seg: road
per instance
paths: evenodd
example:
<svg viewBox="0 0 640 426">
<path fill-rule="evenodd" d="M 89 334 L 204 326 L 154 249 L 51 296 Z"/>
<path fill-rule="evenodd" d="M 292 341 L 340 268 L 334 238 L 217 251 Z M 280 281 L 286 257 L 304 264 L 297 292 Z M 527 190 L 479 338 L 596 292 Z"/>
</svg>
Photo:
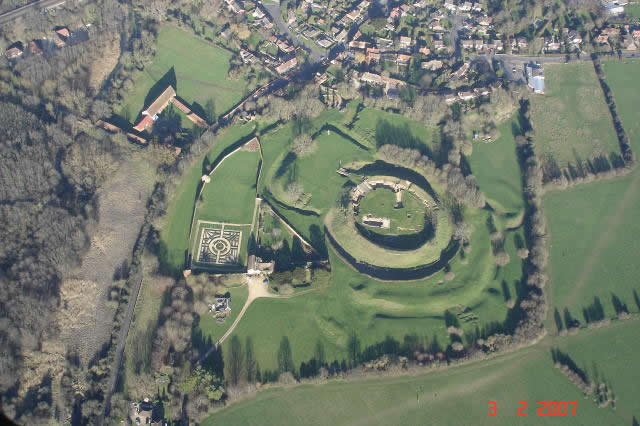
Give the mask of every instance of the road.
<svg viewBox="0 0 640 426">
<path fill-rule="evenodd" d="M 281 13 L 281 9 L 279 3 L 261 3 L 271 17 L 281 33 L 287 35 L 294 45 L 299 46 L 311 51 L 310 60 L 312 63 L 316 63 L 322 60 L 323 53 L 320 51 L 313 48 L 314 47 L 309 48 L 297 38 L 295 34 L 290 31 L 287 25 L 282 18 Z"/>
<path fill-rule="evenodd" d="M 26 5 L 10 11 L 0 14 L 0 25 L 11 21 L 31 11 L 38 11 L 47 7 L 53 6 L 57 4 L 62 4 L 66 2 L 63 0 L 41 0 Z"/>
</svg>

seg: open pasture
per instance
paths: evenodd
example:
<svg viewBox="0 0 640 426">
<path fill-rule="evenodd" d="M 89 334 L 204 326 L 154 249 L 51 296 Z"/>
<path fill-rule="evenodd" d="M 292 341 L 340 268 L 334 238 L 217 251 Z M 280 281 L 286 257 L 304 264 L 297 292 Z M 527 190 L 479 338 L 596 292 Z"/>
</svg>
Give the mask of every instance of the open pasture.
<svg viewBox="0 0 640 426">
<path fill-rule="evenodd" d="M 593 67 L 590 62 L 563 64 L 545 64 L 545 94 L 531 96 L 531 119 L 535 130 L 536 152 L 544 163 L 553 163 L 562 168 L 580 163 L 601 155 L 608 157 L 612 154 L 619 154 L 619 148 L 611 117 Z"/>
<path fill-rule="evenodd" d="M 139 113 L 163 90 L 171 83 L 180 97 L 191 104 L 198 104 L 202 109 L 210 98 L 214 100 L 216 114 L 222 114 L 243 98 L 248 92 L 247 82 L 240 78 L 233 78 L 228 75 L 231 53 L 221 48 L 206 42 L 179 28 L 169 25 L 164 25 L 159 30 L 154 60 L 135 76 L 133 89 L 122 106 L 120 114 L 131 121 L 135 120 Z"/>
<path fill-rule="evenodd" d="M 617 60 L 602 61 L 602 65 L 605 75 L 606 81 L 613 93 L 616 104 L 617 110 L 627 135 L 630 140 L 632 150 L 636 153 L 636 155 L 640 154 L 640 108 L 638 104 L 638 94 L 640 90 L 640 81 L 637 76 L 640 75 L 640 60 L 634 59 L 625 59 L 621 61 Z M 640 5 L 630 5 L 638 10 L 638 17 L 640 17 Z"/>
<path fill-rule="evenodd" d="M 564 310 L 568 309 L 571 317 L 584 325 L 588 319 L 597 320 L 590 311 L 595 310 L 607 317 L 615 316 L 620 311 L 638 311 L 640 307 L 634 300 L 633 291 L 640 292 L 640 286 L 637 279 L 640 274 L 640 263 L 636 260 L 640 249 L 640 224 L 637 220 L 637 213 L 640 209 L 640 174 L 636 168 L 629 176 L 582 185 L 563 191 L 553 191 L 546 196 L 544 201 L 550 236 L 550 274 L 551 282 L 547 291 L 550 292 L 550 318 L 556 309 L 566 323 Z M 557 327 L 549 319 L 549 326 L 553 331 Z"/>
<path fill-rule="evenodd" d="M 337 380 L 317 385 L 310 384 L 291 387 L 261 390 L 254 398 L 230 406 L 214 414 L 203 423 L 208 426 L 229 424 L 266 425 L 308 424 L 313 425 L 336 424 L 414 425 L 418 424 L 449 425 L 473 424 L 478 425 L 598 425 L 631 424 L 640 409 L 640 402 L 636 394 L 638 375 L 631 373 L 639 370 L 637 330 L 638 319 L 617 323 L 608 328 L 584 331 L 575 336 L 553 339 L 547 338 L 540 344 L 500 355 L 490 360 L 413 375 L 381 378 L 359 379 L 351 381 Z M 616 409 L 598 407 L 589 399 L 558 370 L 554 368 L 550 350 L 555 347 L 566 352 L 595 380 L 594 367 L 601 380 L 606 380 L 616 394 L 618 400 Z M 538 401 L 577 401 L 576 416 L 552 417 L 537 416 Z M 497 416 L 489 416 L 489 401 L 497 401 Z M 526 416 L 518 416 L 519 401 L 527 401 Z M 612 346 L 616 348 L 615 363 L 610 359 Z"/>
</svg>

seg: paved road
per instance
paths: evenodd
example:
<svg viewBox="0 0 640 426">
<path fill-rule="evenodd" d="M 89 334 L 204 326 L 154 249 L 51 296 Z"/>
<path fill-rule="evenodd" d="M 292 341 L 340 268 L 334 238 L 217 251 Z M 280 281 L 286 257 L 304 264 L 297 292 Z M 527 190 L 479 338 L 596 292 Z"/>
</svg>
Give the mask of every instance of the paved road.
<svg viewBox="0 0 640 426">
<path fill-rule="evenodd" d="M 314 47 L 309 48 L 297 38 L 297 35 L 290 31 L 287 25 L 282 18 L 280 5 L 275 3 L 261 3 L 271 17 L 281 33 L 286 34 L 291 41 L 297 46 L 301 46 L 311 51 L 310 59 L 312 63 L 320 62 L 322 59 L 323 53 L 320 51 L 313 48 Z"/>
<path fill-rule="evenodd" d="M 38 11 L 47 7 L 53 6 L 59 3 L 66 3 L 62 0 L 40 0 L 26 5 L 10 11 L 0 14 L 0 25 L 11 21 L 31 11 Z"/>
</svg>

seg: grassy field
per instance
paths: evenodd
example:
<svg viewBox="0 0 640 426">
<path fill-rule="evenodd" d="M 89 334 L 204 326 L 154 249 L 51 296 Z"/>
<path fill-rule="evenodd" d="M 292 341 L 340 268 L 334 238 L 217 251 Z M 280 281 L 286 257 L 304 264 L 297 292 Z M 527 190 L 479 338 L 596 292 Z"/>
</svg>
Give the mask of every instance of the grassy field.
<svg viewBox="0 0 640 426">
<path fill-rule="evenodd" d="M 489 203 L 496 211 L 513 215 L 523 210 L 524 204 L 522 189 L 521 173 L 516 153 L 516 147 L 513 132 L 513 126 L 517 126 L 517 118 L 505 122 L 498 126 L 500 137 L 491 143 L 484 143 L 480 142 L 474 143 L 473 152 L 469 160 L 472 172 Z"/>
<path fill-rule="evenodd" d="M 434 131 L 418 122 L 409 119 L 401 115 L 370 108 L 365 108 L 360 111 L 354 124 L 353 130 L 364 138 L 370 145 L 376 145 L 376 130 L 380 122 L 386 122 L 390 123 L 395 127 L 403 130 L 407 129 L 408 136 L 414 138 L 416 143 L 431 152 L 436 152 L 438 147 L 434 140 Z"/>
<path fill-rule="evenodd" d="M 546 94 L 532 97 L 532 119 L 535 135 L 537 154 L 544 160 L 551 158 L 561 167 L 565 167 L 570 163 L 576 165 L 578 158 L 581 162 L 598 155 L 608 155 L 620 151 L 609 112 L 591 62 L 566 64 L 545 64 L 545 74 Z"/>
<path fill-rule="evenodd" d="M 204 106 L 209 99 L 214 99 L 216 114 L 222 114 L 242 99 L 248 91 L 245 80 L 228 77 L 230 53 L 220 48 L 199 39 L 185 31 L 170 25 L 161 26 L 158 34 L 156 52 L 153 61 L 134 77 L 134 88 L 122 106 L 121 115 L 133 121 L 144 107 L 150 104 L 159 93 L 172 83 L 178 95 L 189 103 Z"/>
<path fill-rule="evenodd" d="M 630 141 L 632 149 L 636 154 L 640 154 L 640 110 L 637 103 L 637 96 L 640 89 L 640 82 L 637 77 L 640 72 L 640 60 L 632 60 L 626 59 L 623 61 L 604 61 L 602 64 L 606 76 L 606 80 L 613 92 L 618 112 Z M 640 19 L 640 5 L 633 5 L 638 11 L 638 16 Z"/>
<path fill-rule="evenodd" d="M 227 318 L 224 323 L 218 323 L 214 317 L 210 314 L 201 315 L 198 327 L 202 332 L 205 337 L 210 337 L 213 342 L 215 342 L 223 336 L 224 334 L 233 323 L 237 317 L 245 303 L 248 296 L 248 287 L 244 285 L 233 287 L 228 289 L 231 295 L 231 303 L 232 309 L 231 313 Z"/>
<path fill-rule="evenodd" d="M 160 226 L 161 248 L 160 259 L 164 269 L 176 273 L 184 268 L 185 254 L 189 245 L 189 232 L 198 184 L 203 173 L 202 163 L 198 162 L 185 171 L 181 180 L 175 190 L 175 194 L 169 203 L 163 222 Z M 208 164 L 214 163 L 223 151 L 236 142 L 250 134 L 255 127 L 251 124 L 240 126 L 235 126 L 228 129 L 217 138 L 209 152 L 202 156 L 204 161 Z"/>
<path fill-rule="evenodd" d="M 205 184 L 197 210 L 196 219 L 201 220 L 233 223 L 240 224 L 251 224 L 254 210 L 256 194 L 256 182 L 260 157 L 260 153 L 240 150 L 231 155 L 222 162 L 210 176 L 212 182 Z"/>
<path fill-rule="evenodd" d="M 545 210 L 550 232 L 551 282 L 549 291 L 551 306 L 561 312 L 567 307 L 573 316 L 584 324 L 583 309 L 594 303 L 594 296 L 599 298 L 608 317 L 615 314 L 612 298 L 617 296 L 632 311 L 639 310 L 631 295 L 634 289 L 640 292 L 640 285 L 637 278 L 640 274 L 640 264 L 637 260 L 637 255 L 640 251 L 640 224 L 636 219 L 636 212 L 640 211 L 640 173 L 637 168 L 632 174 L 621 178 L 593 183 L 558 192 L 554 191 L 545 197 Z"/>
<path fill-rule="evenodd" d="M 640 19 L 640 5 L 638 4 L 631 4 L 625 6 L 625 13 L 630 16 L 636 19 Z"/>
<path fill-rule="evenodd" d="M 607 328 L 583 331 L 575 336 L 545 340 L 540 344 L 488 360 L 419 375 L 349 381 L 337 380 L 321 385 L 304 385 L 291 388 L 268 389 L 259 392 L 255 398 L 231 406 L 214 414 L 205 421 L 203 425 L 245 424 L 250 425 L 323 424 L 402 425 L 428 424 L 433 425 L 574 425 L 629 425 L 640 412 L 640 401 L 636 394 L 640 361 L 637 355 L 640 343 L 636 337 L 639 321 L 635 320 L 615 323 Z M 550 350 L 553 346 L 565 351 L 592 376 L 593 367 L 597 367 L 599 376 L 605 379 L 614 390 L 618 399 L 616 411 L 610 408 L 599 408 L 592 402 L 558 370 L 553 367 Z M 538 401 L 578 401 L 576 417 L 539 417 L 537 413 Z M 489 416 L 488 401 L 497 401 L 497 416 Z M 520 401 L 527 401 L 526 417 L 517 416 Z M 613 361 L 611 347 L 616 349 Z"/>
<path fill-rule="evenodd" d="M 408 191 L 402 191 L 402 208 L 394 208 L 396 201 L 396 194 L 388 188 L 381 188 L 370 192 L 360 203 L 360 213 L 358 220 L 361 224 L 365 214 L 370 214 L 376 217 L 382 217 L 390 219 L 390 224 L 389 229 L 375 228 L 375 232 L 382 234 L 395 234 L 393 235 L 418 233 L 424 228 L 425 214 L 425 206 L 419 198 Z"/>
<path fill-rule="evenodd" d="M 271 186 L 279 185 L 283 189 L 292 181 L 299 182 L 311 197 L 309 204 L 306 208 L 311 208 L 318 211 L 324 211 L 335 205 L 340 189 L 347 180 L 336 172 L 342 164 L 346 164 L 357 160 L 364 161 L 371 158 L 371 153 L 333 131 L 324 131 L 314 139 L 318 147 L 315 152 L 307 156 L 300 157 L 288 165 L 286 170 L 278 170 L 275 175 L 277 184 Z"/>
<path fill-rule="evenodd" d="M 516 253 L 516 233 L 522 238 L 521 231 L 507 233 L 505 247 L 512 261 L 501 269 L 493 264 L 486 211 L 479 210 L 467 217 L 474 230 L 471 238 L 473 250 L 462 259 L 459 255 L 450 266 L 456 277 L 449 281 L 444 280 L 444 270 L 427 279 L 403 283 L 377 281 L 355 271 L 329 250 L 332 272 L 331 283 L 327 288 L 289 299 L 259 299 L 250 307 L 234 332 L 242 338 L 251 334 L 257 347 L 263 348 L 256 354 L 263 370 L 276 367 L 276 353 L 282 336 L 287 335 L 290 339 L 296 365 L 311 358 L 317 341 L 322 341 L 329 359 L 343 359 L 346 355 L 346 341 L 350 331 L 356 331 L 365 346 L 381 341 L 388 335 L 401 340 L 406 335 L 412 333 L 431 338 L 435 335 L 440 343 L 445 345 L 449 342 L 443 314 L 446 309 L 460 316 L 460 326 L 469 334 L 477 327 L 482 329 L 492 323 L 504 323 L 508 310 L 505 301 L 516 296 L 521 275 L 521 262 Z"/>
</svg>

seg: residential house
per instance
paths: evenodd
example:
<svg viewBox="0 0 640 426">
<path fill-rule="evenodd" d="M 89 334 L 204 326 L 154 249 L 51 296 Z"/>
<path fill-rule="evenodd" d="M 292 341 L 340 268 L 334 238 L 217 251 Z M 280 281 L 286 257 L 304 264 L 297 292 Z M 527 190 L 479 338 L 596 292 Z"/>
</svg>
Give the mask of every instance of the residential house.
<svg viewBox="0 0 640 426">
<path fill-rule="evenodd" d="M 368 43 L 363 41 L 351 41 L 349 44 L 349 48 L 351 49 L 360 50 L 364 50 L 368 47 Z"/>
<path fill-rule="evenodd" d="M 445 9 L 449 10 L 450 12 L 454 12 L 457 10 L 457 6 L 454 4 L 452 0 L 445 0 L 444 5 Z"/>
<path fill-rule="evenodd" d="M 396 58 L 396 64 L 399 65 L 405 66 L 408 65 L 411 59 L 411 56 L 409 55 L 402 54 L 398 54 Z"/>
<path fill-rule="evenodd" d="M 320 85 L 327 81 L 328 77 L 327 73 L 320 73 L 318 71 L 314 77 L 314 80 L 315 84 Z"/>
<path fill-rule="evenodd" d="M 433 60 L 429 61 L 422 61 L 421 64 L 421 68 L 427 70 L 434 71 L 442 68 L 443 66 L 443 62 L 439 60 Z"/>
<path fill-rule="evenodd" d="M 470 68 L 470 64 L 468 63 L 464 63 L 460 68 L 451 74 L 451 77 L 455 79 L 459 79 L 465 76 Z"/>
<path fill-rule="evenodd" d="M 5 54 L 7 58 L 11 59 L 15 59 L 23 54 L 23 50 L 19 46 L 15 46 L 6 50 Z"/>
<path fill-rule="evenodd" d="M 142 425 L 161 426 L 163 423 L 160 416 L 160 412 L 155 404 L 151 402 L 147 397 L 142 402 L 136 403 L 132 403 L 130 411 L 130 420 L 135 425 Z"/>
<path fill-rule="evenodd" d="M 471 3 L 467 1 L 462 4 L 458 6 L 458 10 L 461 11 L 466 12 L 471 11 L 472 7 L 472 3 Z"/>
<path fill-rule="evenodd" d="M 418 52 L 426 56 L 430 55 L 431 51 L 429 48 L 425 47 L 421 47 Z"/>
<path fill-rule="evenodd" d="M 367 54 L 367 55 L 366 59 L 368 63 L 379 63 L 380 61 L 380 57 L 381 57 L 379 49 L 375 48 L 369 48 L 366 50 Z"/>
<path fill-rule="evenodd" d="M 54 30 L 55 34 L 56 34 L 53 39 L 54 43 L 57 47 L 61 48 L 65 46 L 69 37 L 70 37 L 71 33 L 68 28 L 65 27 Z"/>
<path fill-rule="evenodd" d="M 460 43 L 462 48 L 466 50 L 473 50 L 474 48 L 474 40 L 461 40 L 461 42 Z"/>
<path fill-rule="evenodd" d="M 283 63 L 277 67 L 276 66 L 276 71 L 281 75 L 285 74 L 290 71 L 294 69 L 297 65 L 298 63 L 296 58 L 295 57 L 290 60 L 286 62 Z"/>
<path fill-rule="evenodd" d="M 258 7 L 256 7 L 253 12 L 252 15 L 254 18 L 260 20 L 266 16 L 264 12 Z"/>
<path fill-rule="evenodd" d="M 581 36 L 578 32 L 574 30 L 570 30 L 567 35 L 567 40 L 572 44 L 577 45 L 582 44 L 583 40 Z"/>
<path fill-rule="evenodd" d="M 446 50 L 446 46 L 445 46 L 443 41 L 441 40 L 434 40 L 432 46 L 435 51 L 437 51 Z"/>
<path fill-rule="evenodd" d="M 554 38 L 545 38 L 545 44 L 544 51 L 547 52 L 559 52 L 561 48 L 561 44 Z"/>
<path fill-rule="evenodd" d="M 327 38 L 323 37 L 321 37 L 321 38 L 317 40 L 317 42 L 321 47 L 326 48 L 330 47 L 333 43 L 332 41 Z"/>
<path fill-rule="evenodd" d="M 345 29 L 342 30 L 342 31 L 335 36 L 335 40 L 340 43 L 346 40 L 348 33 L 349 32 Z"/>
<path fill-rule="evenodd" d="M 460 91 L 462 92 L 458 92 L 458 98 L 463 101 L 469 101 L 474 99 L 478 96 L 473 92 L 467 91 Z"/>
<path fill-rule="evenodd" d="M 478 20 L 478 24 L 482 26 L 490 26 L 492 23 L 492 18 L 486 15 L 481 17 Z"/>
<path fill-rule="evenodd" d="M 36 55 L 41 55 L 45 52 L 41 49 L 39 45 L 41 43 L 37 40 L 33 40 L 29 43 L 28 47 L 30 53 Z"/>
<path fill-rule="evenodd" d="M 399 44 L 401 48 L 408 49 L 410 48 L 412 43 L 412 39 L 411 37 L 401 36 L 400 39 Z"/>
<path fill-rule="evenodd" d="M 632 37 L 628 36 L 623 39 L 623 40 L 621 44 L 623 49 L 627 51 L 634 51 L 638 50 L 638 42 L 632 38 Z"/>
<path fill-rule="evenodd" d="M 401 13 L 401 17 L 403 17 L 409 15 L 411 10 L 411 6 L 407 4 L 404 4 L 400 6 Z"/>
</svg>

